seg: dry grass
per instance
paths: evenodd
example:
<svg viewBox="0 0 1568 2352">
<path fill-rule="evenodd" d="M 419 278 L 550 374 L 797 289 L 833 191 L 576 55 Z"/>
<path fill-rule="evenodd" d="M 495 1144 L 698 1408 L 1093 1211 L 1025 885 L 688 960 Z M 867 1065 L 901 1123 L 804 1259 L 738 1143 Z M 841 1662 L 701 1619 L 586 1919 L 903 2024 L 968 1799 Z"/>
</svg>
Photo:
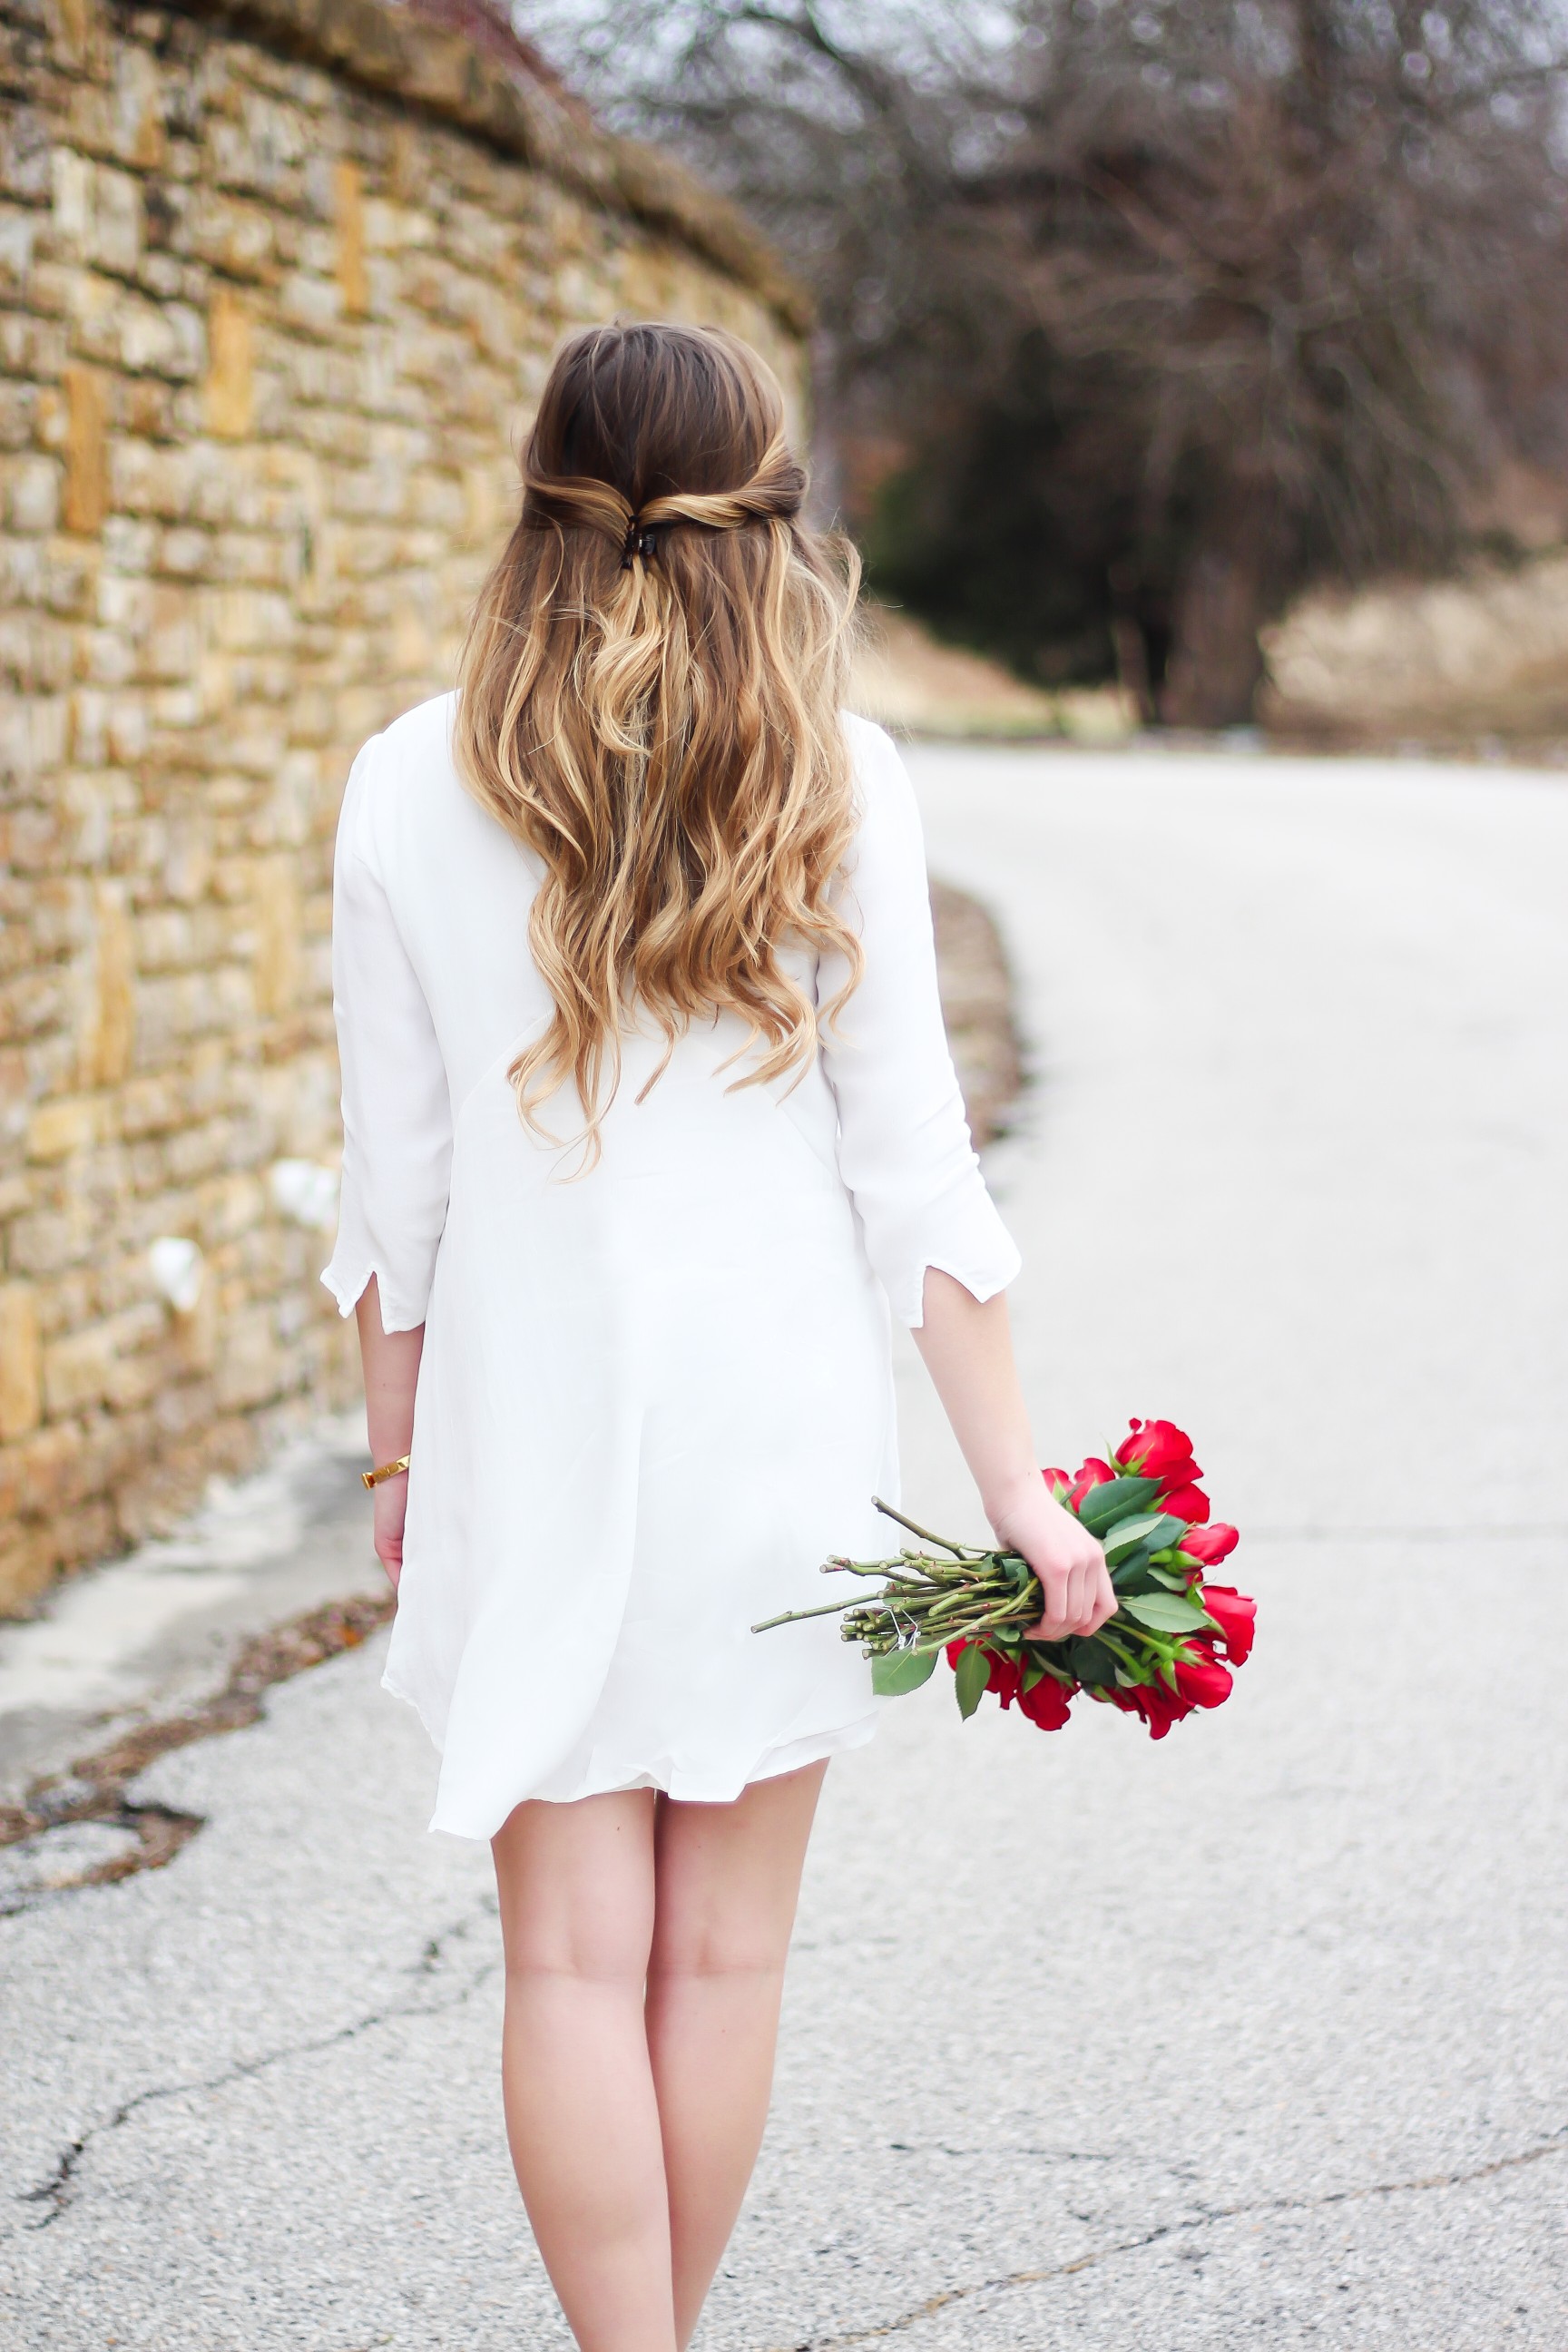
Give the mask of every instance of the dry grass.
<svg viewBox="0 0 1568 2352">
<path fill-rule="evenodd" d="M 874 604 L 866 607 L 862 641 L 852 680 L 851 708 L 900 732 L 942 738 L 1065 740 L 1109 745 L 1128 740 L 1138 724 L 1131 699 L 1115 688 L 1048 691 L 1028 686 L 982 656 L 939 642 L 906 614 Z"/>
</svg>

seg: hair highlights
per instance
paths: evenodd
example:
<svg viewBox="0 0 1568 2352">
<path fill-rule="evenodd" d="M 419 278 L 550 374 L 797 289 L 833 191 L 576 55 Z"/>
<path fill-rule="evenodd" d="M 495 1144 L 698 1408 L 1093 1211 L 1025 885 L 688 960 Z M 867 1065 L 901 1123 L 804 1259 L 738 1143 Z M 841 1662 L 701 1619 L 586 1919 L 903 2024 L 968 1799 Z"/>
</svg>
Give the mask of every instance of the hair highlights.
<svg viewBox="0 0 1568 2352">
<path fill-rule="evenodd" d="M 456 745 L 467 785 L 544 867 L 531 917 L 531 949 L 553 1001 L 552 1020 L 510 1069 L 523 1118 L 543 1135 L 539 1109 L 571 1078 L 584 1110 L 584 1169 L 598 1157 L 600 1119 L 619 1082 L 622 1029 L 642 1008 L 664 1033 L 668 1054 L 692 1022 L 731 1009 L 749 1024 L 742 1086 L 803 1069 L 860 970 L 859 943 L 832 899 L 855 825 L 848 753 L 839 718 L 859 571 L 852 549 L 808 531 L 799 520 L 806 478 L 786 448 L 778 384 L 750 348 L 725 333 L 661 324 L 593 330 L 568 342 L 551 373 L 525 455 L 522 513 L 479 598 L 462 658 Z M 780 950 L 801 944 L 847 959 L 848 984 L 822 1013 L 784 967 Z"/>
</svg>

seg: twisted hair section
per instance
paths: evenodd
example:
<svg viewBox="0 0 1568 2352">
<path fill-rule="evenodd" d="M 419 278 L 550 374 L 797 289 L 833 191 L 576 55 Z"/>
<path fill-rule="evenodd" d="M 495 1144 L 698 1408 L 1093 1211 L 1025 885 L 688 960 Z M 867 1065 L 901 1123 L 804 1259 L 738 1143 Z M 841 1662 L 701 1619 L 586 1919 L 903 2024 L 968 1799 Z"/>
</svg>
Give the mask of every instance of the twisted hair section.
<svg viewBox="0 0 1568 2352">
<path fill-rule="evenodd" d="M 716 331 L 641 325 L 595 331 L 567 344 L 552 371 L 525 456 L 521 514 L 478 604 L 460 667 L 456 748 L 467 787 L 541 863 L 529 943 L 553 1004 L 551 1020 L 510 1069 L 523 1119 L 545 1139 L 563 1142 L 542 1114 L 569 1082 L 581 1106 L 581 1173 L 599 1157 L 602 1118 L 619 1085 L 624 1029 L 645 1013 L 662 1033 L 666 1049 L 650 1087 L 689 1026 L 731 1012 L 746 1022 L 736 1086 L 801 1075 L 860 971 L 860 943 L 838 909 L 837 887 L 855 831 L 852 781 L 840 714 L 858 576 L 853 551 L 804 527 L 805 475 L 786 447 L 778 385 L 748 346 Z M 785 961 L 795 949 L 845 959 L 847 984 L 820 1010 Z"/>
</svg>

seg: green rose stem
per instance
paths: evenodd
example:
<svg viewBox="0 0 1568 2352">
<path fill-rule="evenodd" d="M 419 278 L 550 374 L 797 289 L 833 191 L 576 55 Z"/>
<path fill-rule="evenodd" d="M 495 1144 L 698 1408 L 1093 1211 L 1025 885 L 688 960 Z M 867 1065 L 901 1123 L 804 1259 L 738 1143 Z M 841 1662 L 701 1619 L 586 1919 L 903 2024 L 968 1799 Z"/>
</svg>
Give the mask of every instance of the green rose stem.
<svg viewBox="0 0 1568 2352">
<path fill-rule="evenodd" d="M 824 1572 L 882 1578 L 885 1589 L 873 1601 L 838 1601 L 805 1611 L 789 1612 L 757 1624 L 755 1633 L 824 1616 L 841 1616 L 845 1639 L 860 1643 L 873 1654 L 929 1654 L 957 1640 L 978 1642 L 994 1633 L 1021 1630 L 1038 1614 L 1042 1598 L 1032 1575 L 1021 1584 L 1016 1571 L 1025 1567 L 1018 1556 L 948 1545 L 951 1561 L 909 1553 L 879 1562 L 855 1562 L 839 1557 L 825 1564 Z M 1169 1682 L 1180 1643 L 1125 1619 L 1116 1633 L 1102 1626 L 1097 1639 L 1129 1675 L 1141 1682 L 1152 1671 Z M 1051 1645 L 1021 1639 L 1032 1663 L 1056 1681 L 1070 1685 L 1076 1677 L 1045 1653 Z M 903 1522 L 926 1541 L 944 1541 L 910 1522 Z"/>
<path fill-rule="evenodd" d="M 858 1562 L 838 1555 L 825 1563 L 822 1572 L 882 1580 L 882 1590 L 873 1597 L 838 1601 L 807 1610 L 784 1612 L 752 1628 L 756 1633 L 822 1616 L 839 1616 L 844 1640 L 859 1643 L 868 1655 L 921 1657 L 944 1650 L 955 1640 L 984 1647 L 993 1636 L 1015 1637 L 1019 1664 L 1072 1690 L 1080 1679 L 1049 1652 L 1061 1645 L 1029 1640 L 1025 1630 L 1044 1606 L 1041 1591 L 1026 1562 L 1016 1553 L 961 1545 L 920 1525 L 877 1497 L 876 1507 L 923 1544 L 935 1546 L 946 1559 L 905 1549 L 897 1558 Z M 1120 1612 L 1115 1630 L 1102 1626 L 1096 1638 L 1130 1687 L 1158 1680 L 1173 1686 L 1184 1635 L 1160 1632 Z M 1113 1545 L 1117 1523 L 1148 1516 L 1145 1496 L 1131 1496 L 1101 1535 Z"/>
<path fill-rule="evenodd" d="M 925 1542 L 932 1543 L 962 1560 L 991 1557 L 985 1551 L 956 1544 L 921 1527 L 879 1497 L 872 1496 L 873 1506 L 881 1514 L 889 1517 Z"/>
</svg>

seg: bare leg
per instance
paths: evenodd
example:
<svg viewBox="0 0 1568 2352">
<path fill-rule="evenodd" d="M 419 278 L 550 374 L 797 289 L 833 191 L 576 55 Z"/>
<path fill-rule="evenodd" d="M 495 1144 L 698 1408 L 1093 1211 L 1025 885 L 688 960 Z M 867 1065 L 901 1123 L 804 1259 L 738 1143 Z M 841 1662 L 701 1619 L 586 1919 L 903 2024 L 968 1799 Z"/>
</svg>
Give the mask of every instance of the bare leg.
<svg viewBox="0 0 1568 2352">
<path fill-rule="evenodd" d="M 675 2352 L 668 2209 L 660 2129 L 644 2021 L 645 1980 L 654 1921 L 654 1799 L 651 1791 L 627 1791 L 560 1804 L 528 1802 L 516 1809 L 493 1841 L 506 1964 L 503 2085 L 509 2142 L 522 2197 L 546 2266 L 582 2352 Z"/>
<path fill-rule="evenodd" d="M 656 1916 L 647 1984 L 647 2032 L 662 2130 L 671 2239 L 676 2341 L 687 2345 L 741 2206 L 761 2142 L 771 2088 L 784 1971 L 807 1841 L 826 1765 L 752 1784 L 732 1804 L 696 1804 L 660 1800 L 658 1817 Z"/>
</svg>

